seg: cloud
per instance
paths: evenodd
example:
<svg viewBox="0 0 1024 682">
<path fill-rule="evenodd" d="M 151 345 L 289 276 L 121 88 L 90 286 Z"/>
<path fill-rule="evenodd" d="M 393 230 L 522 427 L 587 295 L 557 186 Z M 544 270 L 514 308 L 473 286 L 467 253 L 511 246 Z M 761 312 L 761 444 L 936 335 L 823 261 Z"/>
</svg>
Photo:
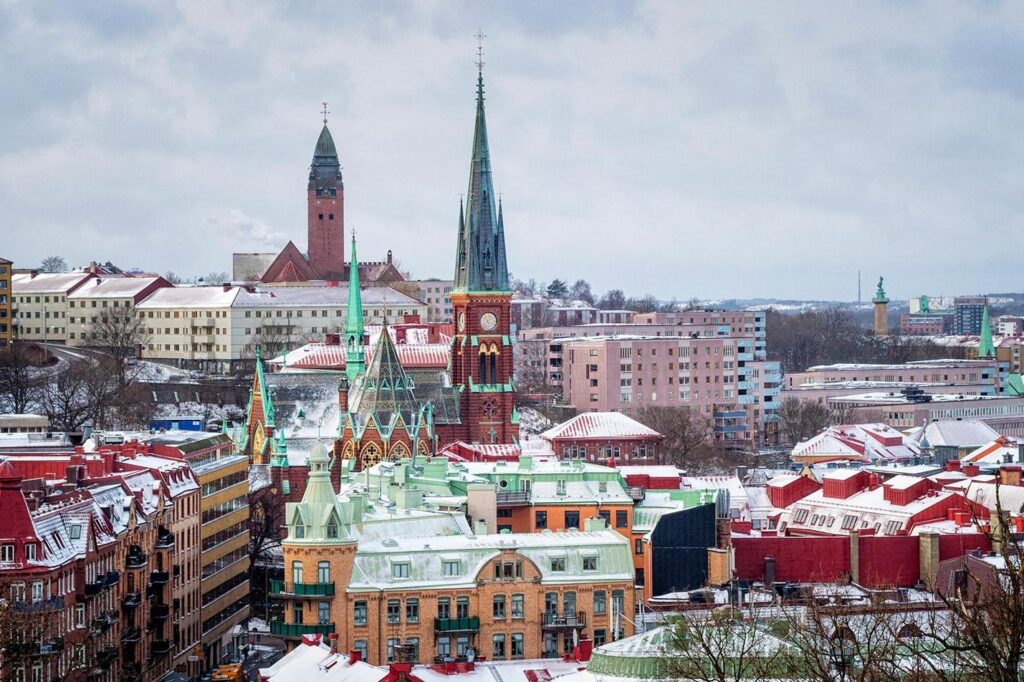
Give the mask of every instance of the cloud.
<svg viewBox="0 0 1024 682">
<path fill-rule="evenodd" d="M 330 102 L 330 125 L 341 154 L 346 186 L 346 224 L 359 230 L 360 253 L 375 260 L 391 249 L 416 276 L 447 276 L 451 272 L 459 193 L 465 191 L 472 133 L 476 29 L 486 32 L 486 97 L 496 181 L 504 197 L 511 269 L 518 277 L 590 279 L 596 290 L 618 287 L 668 298 L 762 296 L 853 298 L 857 272 L 885 274 L 894 296 L 1019 289 L 1019 277 L 1004 259 L 1024 247 L 1022 164 L 1021 8 L 1011 5 L 963 4 L 774 3 L 762 5 L 658 2 L 526 3 L 215 3 L 184 0 L 170 3 L 11 3 L 0 5 L 0 130 L 0 202 L 5 256 L 26 265 L 59 251 L 73 264 L 101 258 L 150 270 L 195 273 L 229 269 L 231 251 L 276 250 L 289 238 L 305 249 L 305 183 L 324 98 Z"/>
</svg>

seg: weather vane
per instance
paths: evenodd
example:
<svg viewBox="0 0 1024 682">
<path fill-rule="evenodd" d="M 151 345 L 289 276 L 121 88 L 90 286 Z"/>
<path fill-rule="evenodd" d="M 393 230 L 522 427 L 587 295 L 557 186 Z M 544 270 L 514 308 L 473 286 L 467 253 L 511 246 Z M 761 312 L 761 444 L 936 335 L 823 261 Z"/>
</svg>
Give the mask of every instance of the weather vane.
<svg viewBox="0 0 1024 682">
<path fill-rule="evenodd" d="M 484 52 L 483 47 L 483 43 L 486 36 L 480 28 L 475 35 L 478 41 L 478 57 L 477 64 L 479 73 L 482 74 L 482 70 L 484 65 L 483 56 Z"/>
<path fill-rule="evenodd" d="M 327 117 L 328 113 L 330 113 L 327 107 L 328 103 L 323 100 L 322 105 L 323 122 L 325 126 L 327 123 Z"/>
</svg>

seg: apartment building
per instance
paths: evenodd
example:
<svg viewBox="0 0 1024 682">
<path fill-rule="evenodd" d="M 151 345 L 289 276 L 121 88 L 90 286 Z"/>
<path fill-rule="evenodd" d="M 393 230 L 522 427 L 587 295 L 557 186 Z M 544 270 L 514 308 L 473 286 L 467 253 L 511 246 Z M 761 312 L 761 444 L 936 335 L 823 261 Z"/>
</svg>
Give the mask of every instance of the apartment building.
<svg viewBox="0 0 1024 682">
<path fill-rule="evenodd" d="M 613 633 L 630 634 L 634 631 L 628 615 L 634 611 L 633 566 L 629 542 L 598 519 L 591 520 L 582 531 L 549 533 L 358 538 L 353 529 L 361 524 L 366 500 L 358 494 L 341 503 L 330 484 L 328 452 L 319 444 L 311 451 L 309 480 L 301 503 L 287 504 L 288 538 L 283 542 L 285 581 L 276 587 L 278 597 L 289 601 L 283 621 L 271 621 L 271 632 L 294 642 L 309 634 L 336 635 L 339 649 L 359 652 L 370 664 L 396 661 L 401 650 L 403 660 L 414 662 L 464 660 L 480 656 L 498 660 L 556 657 L 572 650 L 574 639 L 590 634 L 597 644 L 609 640 Z"/>
<path fill-rule="evenodd" d="M 391 283 L 391 287 L 425 304 L 427 311 L 425 321 L 430 323 L 453 322 L 453 314 L 450 293 L 454 285 L 454 280 L 430 279 L 423 279 L 419 280 L 409 280 Z"/>
<path fill-rule="evenodd" d="M 971 387 L 980 387 L 980 393 L 987 395 L 997 394 L 1001 391 L 999 362 L 995 359 L 969 360 L 939 359 L 898 364 L 844 363 L 811 367 L 802 372 L 794 372 L 786 375 L 785 384 L 787 390 L 809 385 L 825 386 L 846 382 L 883 382 L 887 384 L 923 384 Z"/>
<path fill-rule="evenodd" d="M 295 286 L 266 288 L 227 286 L 211 287 L 182 287 L 158 290 L 136 307 L 144 320 L 148 337 L 142 353 L 144 358 L 170 362 L 185 368 L 227 372 L 241 364 L 250 363 L 256 345 L 265 345 L 273 341 L 289 346 L 301 344 L 339 330 L 347 313 L 348 286 L 305 287 Z M 421 319 L 427 315 L 427 305 L 389 287 L 369 287 L 362 290 L 363 317 L 372 324 L 397 323 Z"/>
<path fill-rule="evenodd" d="M 706 418 L 711 426 L 714 439 L 727 447 L 750 448 L 774 441 L 781 376 L 778 362 L 756 360 L 755 339 L 749 336 L 691 337 L 612 336 L 563 340 L 562 396 L 564 401 L 581 411 L 605 412 L 616 411 L 632 414 L 646 406 L 687 407 Z"/>
<path fill-rule="evenodd" d="M 0 258 L 0 347 L 9 346 L 13 340 L 13 317 L 12 272 L 13 266 L 12 261 Z"/>
<path fill-rule="evenodd" d="M 14 274 L 11 281 L 12 301 L 13 306 L 12 315 L 14 338 L 18 340 L 63 343 L 67 340 L 68 328 L 68 296 L 89 281 L 96 279 L 95 275 L 85 272 L 63 273 L 39 273 L 31 272 Z"/>
<path fill-rule="evenodd" d="M 228 652 L 233 627 L 249 617 L 249 560 L 248 457 L 233 454 L 232 440 L 226 435 L 176 431 L 149 439 L 148 446 L 155 454 L 183 459 L 190 466 L 199 483 L 200 493 L 200 529 L 196 544 L 199 554 L 192 559 L 196 562 L 201 586 L 199 636 L 202 646 L 202 658 L 207 669 L 220 663 Z"/>
<path fill-rule="evenodd" d="M 890 392 L 872 392 L 830 398 L 830 404 L 849 409 L 859 422 L 878 421 L 898 429 L 905 429 L 923 426 L 939 420 L 980 420 L 1004 436 L 1024 437 L 1024 395 L 958 394 L 942 394 L 923 396 L 912 394 L 895 395 Z"/>
<path fill-rule="evenodd" d="M 988 304 L 987 296 L 965 296 L 954 298 L 953 306 L 954 320 L 954 333 L 961 335 L 971 335 L 976 336 L 980 334 L 984 311 Z"/>
<path fill-rule="evenodd" d="M 70 346 L 102 345 L 104 334 L 100 326 L 107 316 L 117 316 L 134 315 L 137 304 L 161 288 L 172 287 L 171 283 L 161 277 L 111 277 L 107 278 L 94 278 L 82 284 L 67 296 L 67 314 L 66 343 Z"/>
</svg>

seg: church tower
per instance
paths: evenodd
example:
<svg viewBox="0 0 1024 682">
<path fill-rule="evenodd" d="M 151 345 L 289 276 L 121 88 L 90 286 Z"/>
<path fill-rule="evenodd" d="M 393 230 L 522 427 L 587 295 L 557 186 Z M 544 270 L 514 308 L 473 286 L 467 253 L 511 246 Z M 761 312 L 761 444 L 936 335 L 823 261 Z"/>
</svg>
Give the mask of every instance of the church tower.
<svg viewBox="0 0 1024 682">
<path fill-rule="evenodd" d="M 308 228 L 308 262 L 323 280 L 344 281 L 344 188 L 339 160 L 334 141 L 327 126 L 326 109 L 325 105 L 323 127 L 316 145 L 311 165 L 307 190 Z"/>
<path fill-rule="evenodd" d="M 508 273 L 501 203 L 495 203 L 484 107 L 484 91 L 481 60 L 478 64 L 478 74 L 475 127 L 468 190 L 465 203 L 460 208 L 454 286 L 451 295 L 456 328 L 452 343 L 451 366 L 452 383 L 459 389 L 463 438 L 474 443 L 511 443 L 517 440 L 514 422 L 515 396 L 510 310 L 512 294 Z"/>
</svg>

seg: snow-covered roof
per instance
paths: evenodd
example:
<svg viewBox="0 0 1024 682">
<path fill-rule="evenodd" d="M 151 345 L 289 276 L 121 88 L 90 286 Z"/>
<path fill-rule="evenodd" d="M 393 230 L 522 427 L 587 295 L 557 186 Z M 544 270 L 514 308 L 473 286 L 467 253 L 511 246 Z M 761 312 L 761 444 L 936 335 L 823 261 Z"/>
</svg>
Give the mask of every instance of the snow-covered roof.
<svg viewBox="0 0 1024 682">
<path fill-rule="evenodd" d="M 176 287 L 166 287 L 159 289 L 138 304 L 137 308 L 141 310 L 149 309 L 196 308 L 226 308 L 231 306 L 241 287 L 205 286 L 178 286 Z"/>
<path fill-rule="evenodd" d="M 831 426 L 808 440 L 798 443 L 791 452 L 791 456 L 795 461 L 850 460 L 871 463 L 906 460 L 920 455 L 920 446 L 892 427 L 880 423 Z"/>
<path fill-rule="evenodd" d="M 27 273 L 14 274 L 12 278 L 12 291 L 15 295 L 28 294 L 56 294 L 66 293 L 85 280 L 94 276 L 84 272 L 72 272 L 70 273 L 41 273 L 34 276 Z"/>
<path fill-rule="evenodd" d="M 268 364 L 281 366 L 282 371 L 301 369 L 330 369 L 343 370 L 346 365 L 346 351 L 344 345 L 322 342 L 312 342 L 270 360 Z M 405 344 L 395 344 L 398 357 L 403 367 L 407 369 L 422 367 L 446 368 L 450 357 L 450 346 L 446 344 Z M 365 360 L 369 363 L 374 345 L 372 338 L 364 348 Z"/>
<path fill-rule="evenodd" d="M 347 655 L 335 652 L 320 640 L 315 644 L 301 643 L 294 649 L 269 667 L 260 669 L 260 678 L 269 682 L 294 682 L 313 679 L 324 682 L 379 682 L 388 676 L 388 669 L 371 665 L 363 661 L 352 662 Z M 316 637 L 306 639 L 312 642 Z"/>
<path fill-rule="evenodd" d="M 874 528 L 877 535 L 894 535 L 902 531 L 909 531 L 911 522 L 918 523 L 945 519 L 950 497 L 958 497 L 960 493 L 950 490 L 940 490 L 932 494 L 922 496 L 905 504 L 897 504 L 887 500 L 885 485 L 874 488 L 863 490 L 845 498 L 826 497 L 823 489 L 816 491 L 804 497 L 784 510 L 779 519 L 780 528 L 785 524 L 787 532 L 799 534 L 803 531 L 819 535 L 846 535 L 856 530 Z M 934 510 L 934 517 L 927 517 L 929 510 Z"/>
<path fill-rule="evenodd" d="M 933 448 L 942 445 L 953 445 L 959 447 L 977 447 L 990 443 L 998 437 L 999 433 L 983 421 L 977 420 L 939 420 L 928 423 L 923 430 L 915 434 L 915 440 L 919 443 L 926 443 Z"/>
<path fill-rule="evenodd" d="M 986 464 L 1000 464 L 1009 462 L 1020 463 L 1023 443 L 1015 439 L 1004 436 L 1000 436 L 994 440 L 980 447 L 964 456 L 961 461 L 965 463 Z"/>
<path fill-rule="evenodd" d="M 662 438 L 659 433 L 622 413 L 616 412 L 587 412 L 578 415 L 567 421 L 555 426 L 540 434 L 541 438 L 549 440 L 562 439 L 599 439 L 622 438 Z"/>
<path fill-rule="evenodd" d="M 136 296 L 153 284 L 163 280 L 158 277 L 105 277 L 88 282 L 68 295 L 69 299 L 116 298 L 128 298 Z"/>
<path fill-rule="evenodd" d="M 348 285 L 320 287 L 296 287 L 288 286 L 258 289 L 254 291 L 243 290 L 239 291 L 233 306 L 243 308 L 335 306 L 340 310 L 347 308 L 348 292 Z M 362 302 L 364 306 L 376 306 L 423 307 L 423 303 L 385 285 L 361 288 Z"/>
</svg>

